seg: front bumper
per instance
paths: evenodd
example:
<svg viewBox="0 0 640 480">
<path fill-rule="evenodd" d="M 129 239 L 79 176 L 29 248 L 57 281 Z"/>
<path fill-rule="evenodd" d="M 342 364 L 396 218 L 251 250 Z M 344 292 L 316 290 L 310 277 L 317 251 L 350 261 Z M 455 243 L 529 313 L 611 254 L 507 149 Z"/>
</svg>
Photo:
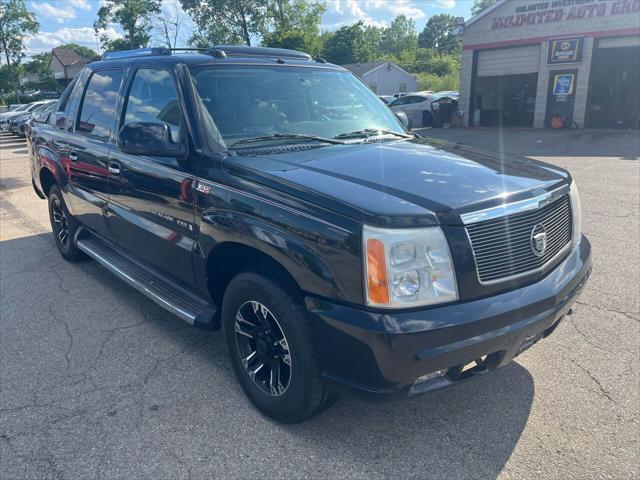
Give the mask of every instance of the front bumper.
<svg viewBox="0 0 640 480">
<path fill-rule="evenodd" d="M 591 272 L 590 242 L 583 236 L 577 247 L 543 279 L 531 285 L 482 299 L 413 311 L 391 312 L 372 311 L 328 302 L 311 296 L 306 296 L 306 304 L 311 320 L 314 345 L 319 356 L 323 377 L 339 390 L 347 389 L 361 396 L 381 398 L 425 393 L 464 381 L 502 366 L 535 343 L 553 332 L 564 316 L 569 313 L 572 305 L 585 285 Z"/>
</svg>

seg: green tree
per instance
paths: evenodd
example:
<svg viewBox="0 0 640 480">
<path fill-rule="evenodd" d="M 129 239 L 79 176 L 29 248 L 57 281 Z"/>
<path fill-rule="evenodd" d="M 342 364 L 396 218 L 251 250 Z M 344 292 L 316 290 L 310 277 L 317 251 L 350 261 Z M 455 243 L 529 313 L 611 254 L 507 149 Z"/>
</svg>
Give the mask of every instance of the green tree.
<svg viewBox="0 0 640 480">
<path fill-rule="evenodd" d="M 381 29 L 371 26 L 367 26 L 361 21 L 351 25 L 342 27 L 327 38 L 323 48 L 323 55 L 328 61 L 338 64 L 344 64 L 373 61 L 379 58 L 381 53 L 380 48 L 382 34 Z"/>
<path fill-rule="evenodd" d="M 273 30 L 263 34 L 262 45 L 270 47 L 286 48 L 304 51 L 315 56 L 319 55 L 323 44 L 319 29 L 322 16 L 325 10 L 325 5 L 316 3 L 312 3 L 302 0 L 272 0 L 268 7 Z"/>
<path fill-rule="evenodd" d="M 7 72 L 17 100 L 19 101 L 18 83 L 19 73 L 19 62 L 24 56 L 25 39 L 30 35 L 35 35 L 39 29 L 39 25 L 32 13 L 27 10 L 25 0 L 0 0 L 0 47 L 4 56 L 7 68 Z"/>
<path fill-rule="evenodd" d="M 191 38 L 189 43 L 198 46 L 208 46 L 225 43 L 252 45 L 252 37 L 260 36 L 267 30 L 268 20 L 268 0 L 180 0 L 183 8 L 192 18 L 196 26 L 196 32 Z"/>
<path fill-rule="evenodd" d="M 491 6 L 497 2 L 497 0 L 474 0 L 474 2 L 471 8 L 471 15 L 474 16 L 478 14 L 487 8 Z"/>
<path fill-rule="evenodd" d="M 415 56 L 415 51 L 417 47 L 417 40 L 418 38 L 415 27 L 415 22 L 404 15 L 400 15 L 393 20 L 388 28 L 383 29 L 381 36 L 381 49 L 384 54 L 399 58 L 407 57 L 411 58 Z"/>
<path fill-rule="evenodd" d="M 113 50 L 133 49 L 148 46 L 154 15 L 160 13 L 160 0 L 104 0 L 98 11 L 98 17 L 94 24 L 96 33 L 113 23 L 120 25 L 125 34 L 123 39 L 112 40 L 104 34 L 100 38 L 103 48 Z"/>
<path fill-rule="evenodd" d="M 435 49 L 442 52 L 451 52 L 457 49 L 460 42 L 457 36 L 453 35 L 451 32 L 457 25 L 456 17 L 448 14 L 439 14 L 430 17 L 419 37 L 418 41 L 419 47 Z"/>
</svg>

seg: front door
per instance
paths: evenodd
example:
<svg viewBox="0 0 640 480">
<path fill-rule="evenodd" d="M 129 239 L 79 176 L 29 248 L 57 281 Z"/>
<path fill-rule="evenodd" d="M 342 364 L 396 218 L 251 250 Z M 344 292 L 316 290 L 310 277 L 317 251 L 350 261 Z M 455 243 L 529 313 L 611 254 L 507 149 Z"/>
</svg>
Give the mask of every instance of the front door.
<svg viewBox="0 0 640 480">
<path fill-rule="evenodd" d="M 151 157 L 125 154 L 115 146 L 111 149 L 108 166 L 112 182 L 112 189 L 109 196 L 109 213 L 106 221 L 119 246 L 131 254 L 166 274 L 193 285 L 194 280 L 191 255 L 196 243 L 197 233 L 193 195 L 195 177 L 185 169 L 179 159 L 167 157 Z M 187 142 L 182 111 L 178 100 L 177 85 L 173 71 L 151 67 L 141 67 L 135 72 L 128 88 L 120 124 L 135 122 L 161 122 L 168 125 L 174 142 Z"/>
<path fill-rule="evenodd" d="M 74 215 L 85 225 L 105 238 L 111 238 L 105 219 L 108 198 L 109 182 L 108 161 L 113 130 L 115 126 L 118 102 L 124 71 L 120 69 L 106 69 L 92 72 L 76 111 L 71 112 L 75 134 L 68 134 L 60 137 L 57 141 L 69 181 L 67 188 L 67 200 Z"/>
</svg>

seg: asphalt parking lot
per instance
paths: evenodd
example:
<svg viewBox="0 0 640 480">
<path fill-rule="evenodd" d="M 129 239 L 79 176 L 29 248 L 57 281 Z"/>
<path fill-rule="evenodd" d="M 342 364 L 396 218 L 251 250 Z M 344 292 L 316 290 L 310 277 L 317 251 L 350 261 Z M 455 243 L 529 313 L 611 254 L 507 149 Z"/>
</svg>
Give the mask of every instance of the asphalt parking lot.
<svg viewBox="0 0 640 480">
<path fill-rule="evenodd" d="M 34 194 L 30 181 L 25 141 L 2 134 L 0 142 L 0 479 L 54 478 L 191 479 L 204 478 L 445 478 L 450 479 L 639 478 L 640 403 L 638 366 L 640 358 L 640 149 L 637 132 L 451 130 L 429 131 L 435 136 L 528 155 L 570 169 L 582 193 L 583 229 L 593 244 L 594 273 L 573 314 L 548 338 L 499 371 L 475 381 L 406 402 L 374 405 L 343 397 L 329 410 L 304 425 L 284 426 L 268 420 L 251 407 L 233 378 L 220 333 L 194 329 L 126 286 L 94 262 L 67 264 L 56 251 L 49 227 L 46 204 Z"/>
</svg>

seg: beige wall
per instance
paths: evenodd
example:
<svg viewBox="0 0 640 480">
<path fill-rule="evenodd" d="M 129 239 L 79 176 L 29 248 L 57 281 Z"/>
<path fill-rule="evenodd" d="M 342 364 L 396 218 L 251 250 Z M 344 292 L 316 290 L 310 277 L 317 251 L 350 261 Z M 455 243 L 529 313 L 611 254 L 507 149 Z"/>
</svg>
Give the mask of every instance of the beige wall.
<svg viewBox="0 0 640 480">
<path fill-rule="evenodd" d="M 463 37 L 464 48 L 460 76 L 460 103 L 465 115 L 465 125 L 470 123 L 469 112 L 473 51 L 488 48 L 500 48 L 512 45 L 541 44 L 540 63 L 534 121 L 534 127 L 543 127 L 545 118 L 549 75 L 550 71 L 576 68 L 578 72 L 574 113 L 574 119 L 579 126 L 583 126 L 585 114 L 594 37 L 626 35 L 638 35 L 640 31 L 640 0 L 596 0 L 580 5 L 571 5 L 572 0 L 567 0 L 563 7 L 563 0 L 510 0 L 466 27 Z M 582 63 L 572 65 L 547 65 L 547 54 L 548 38 L 574 35 L 585 35 Z M 547 9 L 521 12 L 536 22 L 532 24 L 502 28 L 507 24 L 522 21 L 522 15 L 518 21 L 516 9 L 537 4 L 549 4 Z M 572 18 L 583 14 L 583 18 Z M 557 11 L 562 8 L 562 15 Z"/>
</svg>

